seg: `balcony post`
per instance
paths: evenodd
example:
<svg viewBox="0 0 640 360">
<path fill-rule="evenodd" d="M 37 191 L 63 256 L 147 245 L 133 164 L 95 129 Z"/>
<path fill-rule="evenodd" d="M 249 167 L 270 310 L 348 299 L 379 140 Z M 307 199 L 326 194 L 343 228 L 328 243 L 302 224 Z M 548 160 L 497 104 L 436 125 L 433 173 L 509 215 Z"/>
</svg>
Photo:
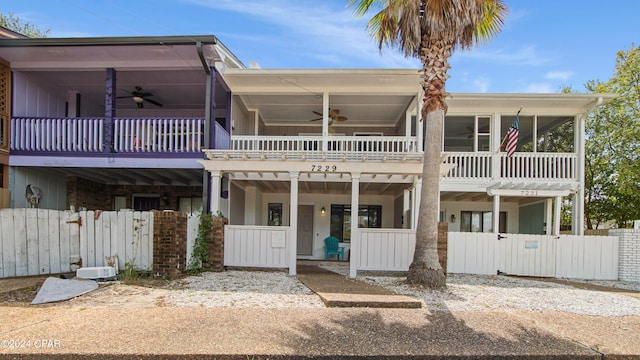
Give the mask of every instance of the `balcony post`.
<svg viewBox="0 0 640 360">
<path fill-rule="evenodd" d="M 328 149 L 329 123 L 329 93 L 325 92 L 323 95 L 323 108 L 322 112 L 323 116 L 322 123 L 322 151 L 327 153 Z"/>
<path fill-rule="evenodd" d="M 114 119 L 116 115 L 116 70 L 113 68 L 106 68 L 106 75 L 105 98 L 105 115 L 103 133 L 104 131 L 104 141 L 102 151 L 106 153 L 111 153 L 114 151 L 113 146 L 113 133 Z"/>
<path fill-rule="evenodd" d="M 297 240 L 298 218 L 298 205 L 299 201 L 298 197 L 299 183 L 299 172 L 290 172 L 291 189 L 290 190 L 290 222 L 289 227 L 290 231 L 289 236 L 289 275 L 296 275 L 297 271 L 296 260 L 297 262 Z"/>
<path fill-rule="evenodd" d="M 493 117 L 493 132 L 491 138 L 491 151 L 492 157 L 489 177 L 493 179 L 497 179 L 501 176 L 500 172 L 501 166 L 501 154 L 500 150 L 501 136 L 501 114 L 496 112 Z"/>
<path fill-rule="evenodd" d="M 359 207 L 359 195 L 360 173 L 351 173 L 352 184 L 351 199 L 351 246 L 349 254 L 350 266 L 349 277 L 354 279 L 357 275 L 357 269 L 359 265 L 360 243 L 360 235 L 358 227 Z"/>
<path fill-rule="evenodd" d="M 556 236 L 560 235 L 561 215 L 562 200 L 562 196 L 556 196 L 555 198 L 554 219 L 554 230 L 553 235 L 557 235 Z"/>
</svg>

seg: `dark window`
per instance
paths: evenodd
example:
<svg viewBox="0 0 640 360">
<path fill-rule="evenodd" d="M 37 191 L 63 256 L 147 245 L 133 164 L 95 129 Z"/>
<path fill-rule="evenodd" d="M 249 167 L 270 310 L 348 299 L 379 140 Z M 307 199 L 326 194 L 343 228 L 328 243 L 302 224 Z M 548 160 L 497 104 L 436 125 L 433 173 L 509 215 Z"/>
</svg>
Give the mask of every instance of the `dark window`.
<svg viewBox="0 0 640 360">
<path fill-rule="evenodd" d="M 133 207 L 135 211 L 139 211 L 160 210 L 160 196 L 135 196 L 133 199 Z"/>
<path fill-rule="evenodd" d="M 489 211 L 461 211 L 460 230 L 462 232 L 493 232 L 493 212 Z M 506 212 L 500 212 L 499 217 L 499 233 L 506 233 Z"/>
<path fill-rule="evenodd" d="M 352 219 L 351 214 L 351 205 L 345 205 L 331 204 L 331 214 L 330 235 L 336 237 L 344 242 L 350 242 L 351 238 L 351 223 Z M 358 217 L 358 228 L 381 228 L 382 208 L 380 205 L 364 205 L 359 206 Z"/>
<path fill-rule="evenodd" d="M 282 224 L 282 203 L 269 203 L 268 206 L 268 225 L 271 226 L 281 226 Z"/>
</svg>

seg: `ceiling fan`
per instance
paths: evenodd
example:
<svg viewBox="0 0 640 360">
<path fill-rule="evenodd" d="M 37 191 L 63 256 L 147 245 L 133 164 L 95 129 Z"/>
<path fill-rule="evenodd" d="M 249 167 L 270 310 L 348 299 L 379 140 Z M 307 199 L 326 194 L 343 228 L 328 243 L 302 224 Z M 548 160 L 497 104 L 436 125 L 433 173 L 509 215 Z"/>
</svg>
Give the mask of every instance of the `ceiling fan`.
<svg viewBox="0 0 640 360">
<path fill-rule="evenodd" d="M 470 126 L 466 126 L 468 127 L 465 127 L 468 131 L 460 133 L 456 134 L 458 135 L 468 135 L 467 138 L 469 139 L 474 137 L 474 128 Z M 480 128 L 478 130 L 479 133 L 486 133 L 489 129 L 488 125 Z"/>
<path fill-rule="evenodd" d="M 330 124 L 333 120 L 334 121 L 342 122 L 348 120 L 348 118 L 344 116 L 339 116 L 341 110 L 337 109 L 330 109 L 329 112 Z M 321 112 L 313 111 L 312 112 L 317 115 L 321 117 L 313 119 L 309 120 L 311 121 L 318 121 L 323 119 L 323 115 Z"/>
<path fill-rule="evenodd" d="M 157 106 L 161 107 L 164 105 L 154 100 L 148 98 L 154 95 L 149 92 L 142 91 L 142 88 L 139 86 L 135 86 L 135 90 L 131 92 L 125 91 L 131 95 L 124 96 L 119 96 L 116 98 L 131 98 L 136 104 L 138 108 L 143 108 L 145 101 Z"/>
</svg>

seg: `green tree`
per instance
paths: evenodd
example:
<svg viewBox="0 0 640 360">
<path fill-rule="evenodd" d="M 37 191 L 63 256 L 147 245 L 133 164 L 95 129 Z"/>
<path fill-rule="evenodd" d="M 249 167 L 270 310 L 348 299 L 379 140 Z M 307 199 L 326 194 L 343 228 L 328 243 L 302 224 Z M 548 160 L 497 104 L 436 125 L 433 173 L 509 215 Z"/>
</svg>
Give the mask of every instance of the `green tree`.
<svg viewBox="0 0 640 360">
<path fill-rule="evenodd" d="M 0 13 L 0 26 L 4 27 L 11 30 L 31 38 L 43 38 L 48 36 L 50 29 L 43 30 L 39 29 L 34 25 L 28 22 L 23 21 L 17 16 L 10 12 L 8 14 L 4 14 Z"/>
<path fill-rule="evenodd" d="M 620 227 L 626 227 L 631 220 L 640 219 L 640 138 L 640 48 L 633 45 L 630 50 L 617 52 L 615 75 L 607 82 L 591 81 L 586 85 L 588 91 L 595 93 L 616 93 L 619 97 L 599 108 L 587 119 L 586 164 L 586 216 L 588 228 L 595 228 L 602 222 L 613 221 Z"/>
<path fill-rule="evenodd" d="M 438 259 L 437 247 L 439 190 L 443 124 L 447 106 L 445 100 L 446 95 L 445 84 L 448 78 L 447 71 L 450 67 L 448 59 L 456 49 L 468 49 L 481 42 L 488 40 L 500 31 L 507 9 L 502 0 L 349 0 L 349 6 L 355 6 L 356 15 L 364 16 L 371 10 L 378 12 L 369 20 L 367 27 L 371 36 L 378 42 L 379 50 L 385 45 L 398 48 L 405 56 L 418 58 L 421 63 L 421 83 L 424 93 L 420 119 L 426 121 L 425 144 L 422 179 L 422 192 L 416 234 L 416 248 L 407 278 L 407 283 L 432 288 L 442 288 L 446 286 L 446 279 Z"/>
</svg>

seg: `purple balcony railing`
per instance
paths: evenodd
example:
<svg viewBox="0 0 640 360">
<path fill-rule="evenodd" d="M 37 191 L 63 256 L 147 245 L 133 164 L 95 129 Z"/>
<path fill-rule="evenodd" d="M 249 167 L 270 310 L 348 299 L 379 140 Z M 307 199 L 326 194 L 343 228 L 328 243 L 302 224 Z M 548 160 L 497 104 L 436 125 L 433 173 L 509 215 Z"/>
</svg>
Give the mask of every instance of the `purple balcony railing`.
<svg viewBox="0 0 640 360">
<path fill-rule="evenodd" d="M 49 152 L 82 153 L 98 153 L 105 152 L 104 119 L 100 118 L 11 118 L 11 150 L 18 152 L 32 152 L 45 153 Z M 113 152 L 118 153 L 200 153 L 203 146 L 205 121 L 201 118 L 164 119 L 141 119 L 115 118 L 113 124 Z"/>
</svg>

